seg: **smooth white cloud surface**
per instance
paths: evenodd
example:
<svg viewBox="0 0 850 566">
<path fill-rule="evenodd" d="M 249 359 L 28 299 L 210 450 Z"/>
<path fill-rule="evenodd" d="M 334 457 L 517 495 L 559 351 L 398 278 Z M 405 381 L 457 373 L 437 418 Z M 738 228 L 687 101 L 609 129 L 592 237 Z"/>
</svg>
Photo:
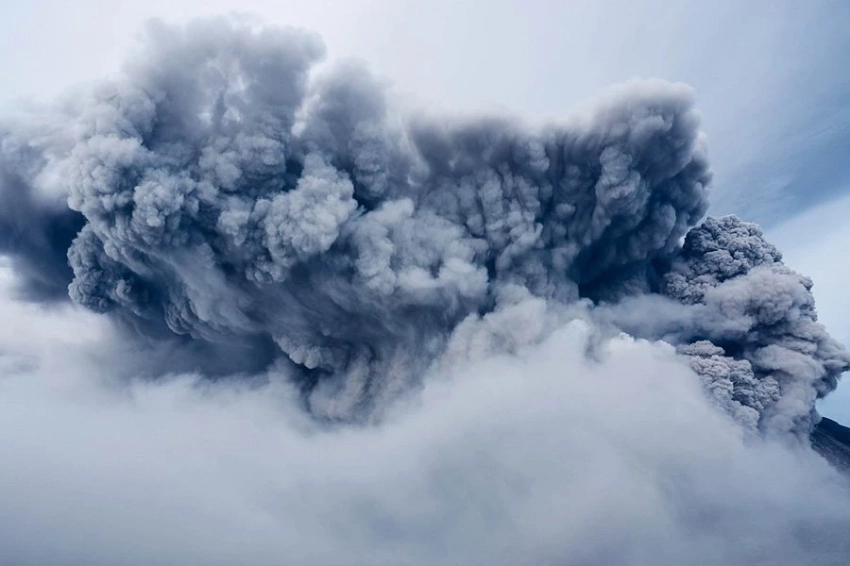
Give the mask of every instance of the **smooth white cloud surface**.
<svg viewBox="0 0 850 566">
<path fill-rule="evenodd" d="M 536 310 L 517 306 L 508 331 L 522 344 L 515 354 L 449 359 L 451 370 L 434 373 L 423 391 L 381 425 L 332 429 L 301 418 L 288 387 L 275 380 L 262 387 L 204 384 L 187 375 L 156 384 L 121 385 L 120 375 L 129 373 L 126 350 L 110 365 L 109 334 L 76 309 L 47 313 L 6 300 L 0 308 L 5 320 L 26 321 L 33 336 L 49 337 L 58 326 L 67 332 L 27 344 L 7 332 L 0 338 L 0 350 L 16 352 L 0 381 L 0 502 L 0 562 L 19 565 L 286 564 L 680 564 L 843 564 L 848 549 L 845 534 L 850 522 L 850 496 L 845 481 L 810 451 L 744 438 L 739 427 L 707 402 L 697 379 L 668 346 L 621 338 L 596 346 L 591 327 L 576 320 L 548 335 L 535 329 Z M 67 330 L 86 328 L 69 343 Z"/>
</svg>

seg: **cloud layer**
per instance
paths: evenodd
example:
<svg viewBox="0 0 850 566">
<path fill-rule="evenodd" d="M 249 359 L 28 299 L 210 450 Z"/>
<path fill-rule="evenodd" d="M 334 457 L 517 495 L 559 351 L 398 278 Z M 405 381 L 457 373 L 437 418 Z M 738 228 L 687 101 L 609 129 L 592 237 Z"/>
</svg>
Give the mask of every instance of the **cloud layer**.
<svg viewBox="0 0 850 566">
<path fill-rule="evenodd" d="M 540 305 L 531 300 L 501 313 L 502 338 L 513 349 L 499 354 L 473 337 L 493 334 L 483 320 L 454 336 L 449 368 L 431 373 L 421 394 L 401 405 L 380 425 L 327 427 L 304 415 L 288 382 L 270 371 L 270 384 L 213 382 L 191 375 L 121 387 L 115 380 L 140 361 L 125 352 L 111 362 L 103 353 L 109 333 L 74 308 L 44 313 L 31 306 L 4 307 L 4 314 L 26 316 L 33 328 L 63 326 L 64 349 L 58 339 L 15 347 L 32 365 L 6 372 L 0 384 L 0 443 L 7 462 L 0 469 L 3 560 L 16 564 L 280 564 L 514 564 L 521 563 L 588 564 L 770 564 L 843 564 L 848 549 L 845 534 L 850 522 L 850 493 L 846 482 L 811 451 L 765 440 L 746 439 L 740 427 L 708 402 L 697 378 L 671 347 L 622 337 L 600 342 L 591 325 L 577 319 L 551 332 L 536 326 Z M 67 336 L 77 325 L 88 331 L 69 345 Z"/>
</svg>

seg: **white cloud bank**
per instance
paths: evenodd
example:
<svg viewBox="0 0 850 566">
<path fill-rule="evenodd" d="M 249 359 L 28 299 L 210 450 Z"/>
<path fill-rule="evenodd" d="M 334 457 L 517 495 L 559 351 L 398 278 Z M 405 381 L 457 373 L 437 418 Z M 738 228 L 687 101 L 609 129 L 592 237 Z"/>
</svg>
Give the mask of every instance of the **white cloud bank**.
<svg viewBox="0 0 850 566">
<path fill-rule="evenodd" d="M 494 354 L 486 346 L 484 327 L 459 330 L 442 371 L 432 373 L 424 389 L 380 425 L 327 429 L 303 417 L 288 386 L 273 377 L 266 385 L 203 384 L 188 375 L 154 383 L 121 381 L 130 371 L 127 353 L 105 354 L 104 343 L 120 349 L 102 320 L 73 308 L 46 310 L 6 299 L 0 302 L 4 324 L 0 341 L 4 371 L 0 384 L 0 563 L 21 565 L 346 564 L 844 564 L 849 550 L 850 496 L 846 481 L 808 449 L 744 438 L 739 427 L 708 403 L 697 378 L 669 346 L 622 337 L 600 343 L 586 321 L 559 322 L 550 333 L 535 302 L 522 303 L 503 315 L 500 328 L 515 353 Z"/>
</svg>

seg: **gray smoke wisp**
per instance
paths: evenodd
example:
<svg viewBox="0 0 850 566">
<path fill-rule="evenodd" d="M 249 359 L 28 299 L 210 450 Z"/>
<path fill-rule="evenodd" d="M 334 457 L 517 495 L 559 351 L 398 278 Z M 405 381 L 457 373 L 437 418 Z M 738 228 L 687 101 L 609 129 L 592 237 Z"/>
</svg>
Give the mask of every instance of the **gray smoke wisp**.
<svg viewBox="0 0 850 566">
<path fill-rule="evenodd" d="M 6 122 L 0 130 L 0 250 L 11 257 L 24 289 L 36 300 L 55 301 L 64 296 L 148 340 L 181 340 L 204 373 L 253 373 L 276 363 L 298 384 L 309 412 L 323 419 L 362 420 L 380 417 L 444 355 L 459 348 L 458 336 L 477 321 L 491 321 L 520 301 L 539 300 L 545 318 L 572 305 L 587 319 L 639 337 L 669 341 L 688 357 L 718 402 L 749 428 L 806 434 L 811 423 L 815 398 L 833 390 L 850 357 L 817 323 L 809 281 L 786 268 L 756 227 L 732 218 L 701 220 L 706 211 L 710 172 L 692 91 L 684 85 L 655 81 L 636 82 L 611 90 L 592 113 L 537 131 L 505 118 L 456 121 L 416 118 L 398 121 L 377 82 L 359 65 L 349 64 L 314 73 L 325 49 L 318 38 L 306 32 L 255 27 L 226 20 L 206 20 L 183 27 L 150 26 L 146 48 L 127 65 L 122 75 L 50 110 Z M 498 322 L 477 340 L 500 345 Z M 176 372 L 193 366 L 186 352 Z"/>
</svg>

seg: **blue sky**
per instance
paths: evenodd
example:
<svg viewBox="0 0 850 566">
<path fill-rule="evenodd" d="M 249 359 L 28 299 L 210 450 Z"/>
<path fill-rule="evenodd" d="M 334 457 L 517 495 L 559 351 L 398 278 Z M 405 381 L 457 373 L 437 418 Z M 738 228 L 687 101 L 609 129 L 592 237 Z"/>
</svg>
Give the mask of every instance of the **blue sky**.
<svg viewBox="0 0 850 566">
<path fill-rule="evenodd" d="M 850 194 L 850 78 L 845 57 L 850 51 L 850 3 L 839 0 L 686 3 L 644 0 L 502 2 L 473 0 L 467 2 L 363 0 L 330 3 L 251 0 L 153 0 L 143 3 L 118 3 L 99 0 L 7 2 L 0 11 L 0 101 L 47 99 L 75 84 L 113 73 L 130 50 L 144 21 L 155 15 L 175 22 L 199 15 L 238 11 L 253 13 L 268 22 L 311 28 L 324 36 L 331 60 L 349 56 L 363 60 L 386 81 L 402 105 L 451 112 L 508 112 L 532 121 L 561 119 L 572 107 L 610 85 L 634 78 L 658 77 L 690 83 L 696 90 L 715 172 L 712 213 L 735 213 L 763 224 L 793 267 L 813 277 L 822 322 L 841 340 L 850 342 L 850 325 L 845 316 L 850 302 L 842 291 L 848 268 Z M 850 382 L 821 406 L 824 413 L 850 423 Z"/>
</svg>

